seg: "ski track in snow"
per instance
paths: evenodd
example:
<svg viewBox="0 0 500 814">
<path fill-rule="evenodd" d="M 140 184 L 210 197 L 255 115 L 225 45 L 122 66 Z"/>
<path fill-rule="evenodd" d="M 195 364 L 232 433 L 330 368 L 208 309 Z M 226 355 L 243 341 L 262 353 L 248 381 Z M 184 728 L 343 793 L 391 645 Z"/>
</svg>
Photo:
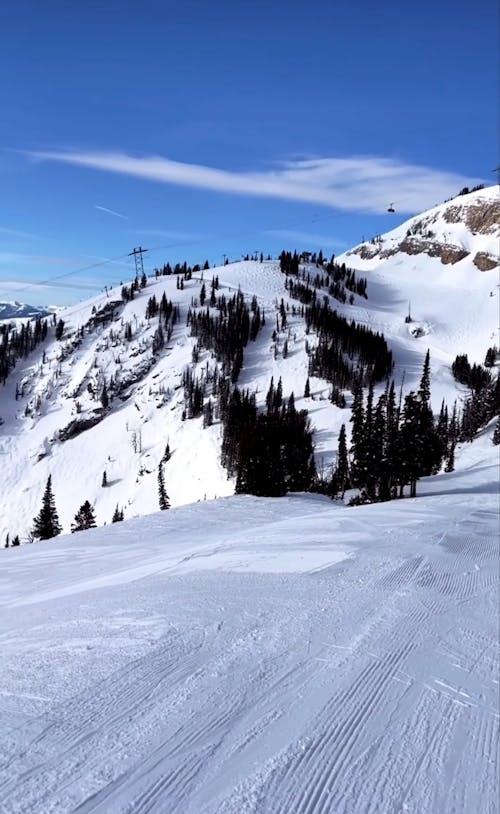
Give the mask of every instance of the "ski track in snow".
<svg viewBox="0 0 500 814">
<path fill-rule="evenodd" d="M 235 498 L 187 507 L 78 536 L 7 552 L 3 572 L 10 586 L 1 608 L 2 688 L 0 695 L 0 811 L 93 814 L 373 814 L 479 812 L 498 814 L 498 514 L 496 496 L 476 493 L 467 507 L 459 497 L 446 494 L 358 509 L 341 509 L 322 499 L 301 496 L 278 500 Z M 53 583 L 67 585 L 66 594 L 46 590 Z M 260 568 L 246 565 L 252 548 Z M 31 603 L 18 603 L 24 593 Z"/>
</svg>

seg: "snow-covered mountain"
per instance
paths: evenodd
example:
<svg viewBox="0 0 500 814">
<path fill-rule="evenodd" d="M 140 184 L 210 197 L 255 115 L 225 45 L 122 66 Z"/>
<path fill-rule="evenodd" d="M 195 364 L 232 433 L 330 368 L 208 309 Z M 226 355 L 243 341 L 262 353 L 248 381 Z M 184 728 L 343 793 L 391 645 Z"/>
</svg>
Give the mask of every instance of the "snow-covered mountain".
<svg viewBox="0 0 500 814">
<path fill-rule="evenodd" d="M 0 811 L 99 814 L 341 814 L 499 812 L 499 685 L 498 622 L 499 576 L 498 446 L 492 444 L 493 422 L 456 450 L 455 470 L 421 479 L 418 498 L 350 507 L 316 494 L 298 493 L 280 498 L 230 497 L 235 487 L 220 464 L 221 426 L 184 416 L 183 371 L 189 367 L 201 378 L 217 364 L 211 353 L 197 348 L 186 326 L 187 310 L 199 303 L 202 284 L 219 277 L 219 293 L 244 292 L 265 310 L 266 324 L 246 348 L 238 383 L 255 391 L 263 405 L 271 377 L 307 411 L 315 427 L 316 459 L 326 467 L 334 457 L 341 423 L 349 423 L 349 411 L 330 403 L 328 382 L 311 376 L 309 398 L 303 396 L 314 332 L 306 327 L 277 261 L 246 262 L 198 272 L 180 286 L 179 275 L 151 278 L 129 303 L 113 290 L 64 311 L 50 321 L 49 335 L 8 377 L 0 395 L 0 534 L 28 533 L 49 473 L 65 532 L 84 499 L 94 504 L 100 528 L 0 551 L 0 638 L 2 645 L 0 708 Z M 418 385 L 427 348 L 432 362 L 431 388 L 434 407 L 466 396 L 449 371 L 456 354 L 467 353 L 471 362 L 483 362 L 486 349 L 498 343 L 499 285 L 499 187 L 450 201 L 337 258 L 367 277 L 367 298 L 357 293 L 331 305 L 359 323 L 384 334 L 394 354 L 396 382 L 408 390 Z M 158 344 L 158 317 L 145 317 L 148 300 L 164 296 L 180 308 L 180 317 L 163 347 Z M 168 441 L 172 455 L 163 468 L 173 510 L 158 512 L 157 471 Z M 282 300 L 289 307 L 286 330 L 276 326 Z M 118 503 L 128 522 L 108 525 Z M 301 269 L 312 278 L 322 270 L 304 262 Z M 113 400 L 103 407 L 103 385 Z"/>
<path fill-rule="evenodd" d="M 306 346 L 315 343 L 298 311 L 294 314 L 278 261 L 247 261 L 195 273 L 180 290 L 177 275 L 154 277 L 126 304 L 115 289 L 59 313 L 65 324 L 61 340 L 56 340 L 52 326 L 49 338 L 15 367 L 2 390 L 0 404 L 0 451 L 2 455 L 2 491 L 0 497 L 0 540 L 9 532 L 25 536 L 39 507 L 45 481 L 51 473 L 57 509 L 66 532 L 78 508 L 87 498 L 95 507 L 98 525 L 109 523 L 116 505 L 123 507 L 126 519 L 158 510 L 157 472 L 168 442 L 172 455 L 164 469 L 167 490 L 173 506 L 230 495 L 235 490 L 220 462 L 221 427 L 217 421 L 204 429 L 202 419 L 183 420 L 184 403 L 182 374 L 190 366 L 201 377 L 215 363 L 212 352 L 201 350 L 193 362 L 195 341 L 185 323 L 188 309 L 199 302 L 201 285 L 219 277 L 219 294 L 233 295 L 239 288 L 250 300 L 254 295 L 266 314 L 266 325 L 246 349 L 238 384 L 256 391 L 262 405 L 271 379 L 282 379 L 284 396 L 294 393 L 298 407 L 308 410 L 315 429 L 316 463 L 327 468 L 334 459 L 340 425 L 349 420 L 349 412 L 329 402 L 330 384 L 312 376 L 310 398 L 302 397 L 309 367 Z M 465 391 L 452 378 L 449 366 L 458 353 L 468 353 L 470 361 L 482 362 L 487 348 L 498 343 L 498 286 L 499 188 L 494 187 L 460 197 L 408 221 L 387 234 L 336 258 L 367 276 L 367 299 L 354 293 L 352 305 L 331 299 L 332 306 L 357 322 L 384 334 L 394 354 L 396 384 L 403 380 L 407 390 L 417 385 L 427 347 L 431 351 L 433 404 L 437 411 L 443 398 L 450 404 Z M 180 319 L 162 350 L 153 349 L 159 318 L 146 318 L 147 301 L 154 295 L 159 303 L 163 295 L 180 308 Z M 287 330 L 273 338 L 281 298 L 290 307 Z M 104 383 L 115 396 L 105 411 L 99 399 Z M 319 269 L 306 263 L 304 270 L 314 276 Z M 412 322 L 404 322 L 410 306 Z M 107 486 L 101 486 L 106 471 Z"/>
<path fill-rule="evenodd" d="M 8 321 L 32 319 L 38 316 L 43 317 L 49 315 L 50 309 L 40 306 L 34 306 L 16 301 L 10 302 L 0 302 L 0 321 Z"/>
</svg>

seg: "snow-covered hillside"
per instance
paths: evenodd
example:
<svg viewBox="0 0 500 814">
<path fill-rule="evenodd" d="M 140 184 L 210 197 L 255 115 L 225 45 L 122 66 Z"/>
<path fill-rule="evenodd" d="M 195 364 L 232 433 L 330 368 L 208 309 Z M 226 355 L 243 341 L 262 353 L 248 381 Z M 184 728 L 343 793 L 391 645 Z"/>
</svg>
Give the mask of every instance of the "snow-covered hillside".
<svg viewBox="0 0 500 814">
<path fill-rule="evenodd" d="M 45 481 L 51 473 L 57 509 L 66 532 L 79 506 L 87 499 L 94 505 L 99 526 L 109 522 L 117 505 L 123 508 L 126 520 L 158 509 L 157 470 L 168 442 L 173 455 L 165 466 L 166 487 L 173 507 L 232 494 L 235 487 L 220 464 L 221 426 L 217 422 L 203 430 L 201 418 L 183 421 L 182 372 L 191 364 L 201 376 L 207 364 L 214 364 L 210 351 L 201 351 L 196 366 L 192 361 L 195 342 L 185 325 L 189 305 L 199 299 L 202 282 L 208 287 L 213 276 L 220 278 L 219 294 L 233 295 L 240 287 L 250 300 L 255 295 L 266 316 L 266 326 L 246 349 L 238 384 L 258 391 L 258 400 L 263 403 L 271 378 L 282 378 L 284 395 L 295 394 L 297 407 L 308 409 L 315 431 L 317 466 L 328 468 L 334 459 L 341 423 L 349 423 L 349 409 L 341 410 L 329 402 L 330 385 L 322 379 L 311 377 L 311 398 L 302 398 L 308 369 L 306 342 L 314 346 L 314 334 L 307 335 L 303 318 L 288 313 L 288 329 L 273 340 L 277 311 L 281 298 L 292 307 L 278 263 L 248 261 L 196 273 L 179 291 L 177 275 L 149 279 L 131 302 L 123 304 L 119 291 L 113 290 L 60 312 L 65 324 L 61 341 L 52 337 L 17 365 L 0 393 L 0 452 L 1 456 L 0 541 L 8 534 L 26 536 L 40 504 Z M 409 390 L 418 383 L 426 350 L 430 348 L 432 364 L 432 399 L 437 411 L 444 397 L 450 405 L 466 391 L 453 381 L 449 366 L 457 353 L 468 353 L 470 361 L 482 362 L 488 345 L 498 344 L 498 268 L 480 271 L 474 261 L 478 252 L 492 257 L 498 244 L 498 186 L 461 197 L 404 224 L 374 244 L 366 244 L 337 259 L 359 270 L 368 277 L 368 300 L 355 294 L 353 304 L 341 304 L 331 298 L 332 306 L 349 317 L 385 335 L 395 357 L 395 380 Z M 158 320 L 145 318 L 147 301 L 153 294 L 159 302 L 163 294 L 180 308 L 180 319 L 164 349 L 154 354 L 152 347 Z M 414 255 L 403 242 L 408 231 L 418 233 L 419 247 L 459 245 L 470 251 L 465 258 L 449 264 L 423 250 Z M 113 380 L 119 393 L 106 412 L 98 399 L 103 385 Z M 414 322 L 405 324 L 409 301 Z M 286 338 L 289 344 L 286 359 L 283 352 Z M 101 487 L 104 471 L 109 485 Z M 306 266 L 314 277 L 316 266 Z"/>
<path fill-rule="evenodd" d="M 457 471 L 422 481 L 420 498 L 346 509 L 320 496 L 298 495 L 277 499 L 234 497 L 183 507 L 108 527 L 2 552 L 0 572 L 0 630 L 2 654 L 0 701 L 0 810 L 5 813 L 182 814 L 498 814 L 499 808 L 498 448 L 492 447 L 490 427 L 457 454 Z"/>
</svg>

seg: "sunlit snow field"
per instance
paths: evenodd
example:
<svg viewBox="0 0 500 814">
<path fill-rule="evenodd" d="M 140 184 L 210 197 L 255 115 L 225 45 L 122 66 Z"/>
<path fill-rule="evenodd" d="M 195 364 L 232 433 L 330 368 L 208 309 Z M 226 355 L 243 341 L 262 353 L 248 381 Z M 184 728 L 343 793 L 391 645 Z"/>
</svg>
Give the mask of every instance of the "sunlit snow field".
<svg viewBox="0 0 500 814">
<path fill-rule="evenodd" d="M 300 495 L 279 499 L 236 497 L 203 502 L 109 527 L 1 552 L 0 810 L 5 813 L 50 812 L 253 814 L 424 814 L 498 811 L 499 666 L 498 661 L 498 456 L 488 428 L 477 441 L 458 450 L 457 472 L 420 482 L 421 498 L 348 509 L 319 496 Z"/>
</svg>

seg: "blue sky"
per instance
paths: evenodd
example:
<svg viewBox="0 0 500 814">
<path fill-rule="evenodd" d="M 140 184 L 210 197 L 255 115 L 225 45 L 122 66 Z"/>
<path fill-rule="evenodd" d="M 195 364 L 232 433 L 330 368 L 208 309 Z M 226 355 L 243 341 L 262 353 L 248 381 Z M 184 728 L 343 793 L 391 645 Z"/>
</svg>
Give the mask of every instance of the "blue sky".
<svg viewBox="0 0 500 814">
<path fill-rule="evenodd" d="M 465 184 L 494 182 L 493 169 L 498 163 L 498 10 L 496 0 L 422 2 L 416 4 L 359 0 L 250 0 L 116 1 L 19 0 L 0 11 L 2 98 L 0 113 L 0 299 L 17 299 L 35 303 L 68 303 L 132 275 L 127 253 L 139 245 L 150 248 L 147 270 L 168 260 L 221 262 L 223 252 L 234 258 L 257 250 L 276 254 L 281 248 L 316 249 L 337 253 L 456 193 Z M 387 205 L 395 201 L 396 215 L 387 215 Z"/>
</svg>

